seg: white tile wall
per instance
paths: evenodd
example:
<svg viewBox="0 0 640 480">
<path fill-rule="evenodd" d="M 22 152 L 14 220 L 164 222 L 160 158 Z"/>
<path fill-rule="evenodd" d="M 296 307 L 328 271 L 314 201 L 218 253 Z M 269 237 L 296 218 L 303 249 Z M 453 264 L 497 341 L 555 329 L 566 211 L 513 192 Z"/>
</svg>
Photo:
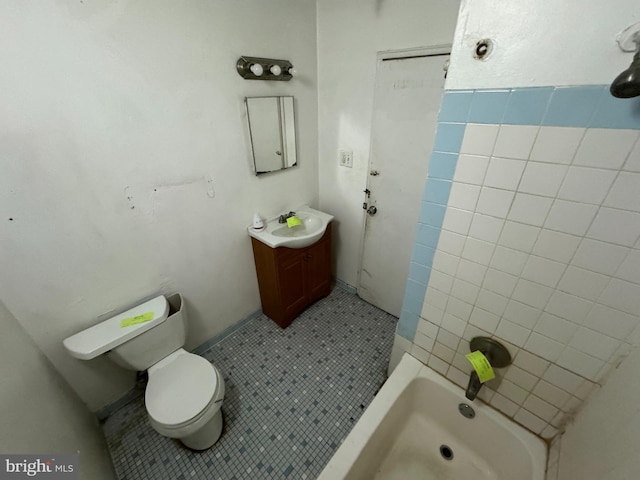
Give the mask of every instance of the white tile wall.
<svg viewBox="0 0 640 480">
<path fill-rule="evenodd" d="M 542 126 L 536 138 L 530 159 L 534 161 L 545 162 L 556 164 L 570 164 L 584 136 L 586 128 L 579 128 L 547 127 Z"/>
<path fill-rule="evenodd" d="M 566 265 L 562 263 L 541 256 L 531 255 L 528 258 L 522 273 L 522 278 L 553 288 L 557 285 L 566 269 Z"/>
<path fill-rule="evenodd" d="M 523 270 L 527 262 L 527 255 L 524 253 L 513 249 L 498 245 L 495 250 L 489 266 L 514 275 L 519 275 Z"/>
<path fill-rule="evenodd" d="M 640 213 L 636 212 L 622 210 L 602 207 L 599 211 L 589 230 L 587 237 L 619 245 L 632 246 L 636 243 L 640 234 Z"/>
<path fill-rule="evenodd" d="M 482 187 L 476 209 L 476 213 L 490 215 L 499 218 L 506 218 L 508 212 L 510 208 L 512 201 L 515 196 L 515 193 L 507 190 L 501 190 L 496 188 L 486 187 Z"/>
<path fill-rule="evenodd" d="M 460 154 L 457 163 L 456 169 L 453 180 L 459 182 L 477 185 L 482 185 L 489 161 L 489 157 L 472 155 Z"/>
<path fill-rule="evenodd" d="M 472 153 L 475 155 L 484 155 L 488 156 L 492 154 L 500 126 L 498 125 L 470 124 L 471 129 L 467 128 L 462 144 L 460 152 L 463 154 L 466 153 Z"/>
<path fill-rule="evenodd" d="M 567 171 L 567 166 L 531 161 L 528 162 L 519 185 L 519 191 L 532 194 L 553 197 L 557 194 Z"/>
<path fill-rule="evenodd" d="M 506 158 L 491 157 L 486 175 L 484 181 L 485 186 L 510 190 L 515 190 L 518 185 L 527 162 L 523 160 L 519 160 Z"/>
<path fill-rule="evenodd" d="M 543 229 L 538 237 L 534 247 L 532 253 L 549 259 L 568 264 L 574 255 L 581 241 L 580 237 L 575 236 L 564 233 L 558 232 L 551 230 Z"/>
<path fill-rule="evenodd" d="M 640 211 L 640 196 L 637 194 L 640 189 L 640 174 L 625 172 L 620 172 L 615 182 L 614 187 L 609 193 L 603 205 L 617 208 L 638 211 Z"/>
<path fill-rule="evenodd" d="M 513 202 L 507 218 L 516 222 L 537 226 L 542 226 L 549 212 L 554 199 L 545 197 L 523 193 L 517 193 Z"/>
<path fill-rule="evenodd" d="M 583 165 L 618 170 L 626 160 L 638 137 L 638 130 L 595 129 L 587 129 L 587 130 L 576 152 L 573 163 L 576 165 Z"/>
<path fill-rule="evenodd" d="M 636 142 L 634 147 L 628 157 L 624 165 L 623 170 L 627 171 L 636 172 L 640 172 L 640 143 Z"/>
<path fill-rule="evenodd" d="M 511 351 L 515 361 L 482 389 L 480 398 L 544 438 L 552 438 L 563 429 L 585 399 L 634 342 L 640 342 L 640 173 L 640 131 L 624 130 L 467 124 L 465 135 L 414 345 L 427 364 L 457 383 L 465 386 L 470 368 L 463 355 L 468 352 L 468 340 L 479 334 L 498 337 Z"/>
<path fill-rule="evenodd" d="M 628 267 L 632 262 L 628 255 L 634 252 L 629 248 L 617 245 L 589 239 L 584 239 L 581 243 L 576 253 L 572 263 L 577 266 L 596 272 L 611 276 L 614 275 L 627 256 L 628 260 L 625 263 Z M 619 278 L 627 279 L 624 275 Z M 636 280 L 640 280 L 639 276 Z"/>
<path fill-rule="evenodd" d="M 566 200 L 556 199 L 549 213 L 544 226 L 548 229 L 580 236 L 584 236 L 599 209 L 596 205 L 590 205 Z"/>
<path fill-rule="evenodd" d="M 455 208 L 448 208 L 443 221 L 443 228 L 449 231 L 463 235 L 467 235 L 473 219 L 473 215 L 472 212 Z"/>
<path fill-rule="evenodd" d="M 496 143 L 492 155 L 499 157 L 504 157 L 512 159 L 528 159 L 538 132 L 539 127 L 535 126 L 502 125 L 500 127 Z"/>
<path fill-rule="evenodd" d="M 617 172 L 613 170 L 600 169 L 575 166 L 570 166 L 558 194 L 558 198 L 591 204 L 599 204 L 603 201 L 615 179 Z"/>
</svg>

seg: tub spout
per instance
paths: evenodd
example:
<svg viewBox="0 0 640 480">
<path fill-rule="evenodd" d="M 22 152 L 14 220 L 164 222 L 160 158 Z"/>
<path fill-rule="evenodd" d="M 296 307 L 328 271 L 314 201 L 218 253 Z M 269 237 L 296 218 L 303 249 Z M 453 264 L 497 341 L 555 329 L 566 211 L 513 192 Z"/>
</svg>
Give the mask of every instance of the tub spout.
<svg viewBox="0 0 640 480">
<path fill-rule="evenodd" d="M 479 379 L 478 375 L 474 370 L 470 376 L 469 382 L 465 394 L 466 398 L 473 402 L 479 392 L 479 391 L 482 386 L 482 384 Z"/>
</svg>

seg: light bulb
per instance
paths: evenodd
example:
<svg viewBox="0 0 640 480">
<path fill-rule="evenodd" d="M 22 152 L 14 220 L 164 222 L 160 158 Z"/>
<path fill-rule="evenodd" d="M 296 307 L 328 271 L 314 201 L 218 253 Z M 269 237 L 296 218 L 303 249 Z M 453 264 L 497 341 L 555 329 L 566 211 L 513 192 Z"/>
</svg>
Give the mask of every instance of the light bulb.
<svg viewBox="0 0 640 480">
<path fill-rule="evenodd" d="M 274 76 L 278 76 L 281 75 L 282 71 L 281 67 L 278 65 L 273 65 L 270 67 L 270 71 Z"/>
<path fill-rule="evenodd" d="M 293 76 L 297 74 L 297 71 L 293 66 L 288 69 L 288 73 Z"/>
<path fill-rule="evenodd" d="M 252 64 L 250 67 L 251 72 L 256 76 L 261 76 L 263 73 L 263 69 L 262 65 L 258 64 Z"/>
</svg>

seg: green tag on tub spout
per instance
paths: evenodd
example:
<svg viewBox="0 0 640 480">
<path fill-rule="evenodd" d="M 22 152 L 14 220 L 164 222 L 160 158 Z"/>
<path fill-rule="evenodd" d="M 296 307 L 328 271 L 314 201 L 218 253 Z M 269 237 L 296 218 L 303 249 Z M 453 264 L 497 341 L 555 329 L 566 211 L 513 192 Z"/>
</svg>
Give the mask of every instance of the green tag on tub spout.
<svg viewBox="0 0 640 480">
<path fill-rule="evenodd" d="M 491 365 L 489 361 L 481 351 L 475 351 L 465 355 L 472 365 L 477 374 L 481 384 L 492 379 L 495 378 L 495 374 Z"/>
<path fill-rule="evenodd" d="M 121 320 L 120 327 L 122 328 L 142 323 L 147 322 L 153 320 L 154 316 L 153 312 L 147 312 L 138 316 L 130 317 Z"/>
</svg>

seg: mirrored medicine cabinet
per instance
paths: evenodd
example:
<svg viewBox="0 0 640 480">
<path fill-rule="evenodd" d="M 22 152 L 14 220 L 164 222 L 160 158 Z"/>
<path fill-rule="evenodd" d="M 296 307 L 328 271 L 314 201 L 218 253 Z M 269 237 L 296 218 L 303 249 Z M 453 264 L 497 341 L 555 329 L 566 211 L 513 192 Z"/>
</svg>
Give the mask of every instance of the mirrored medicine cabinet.
<svg viewBox="0 0 640 480">
<path fill-rule="evenodd" d="M 295 119 L 294 96 L 278 96 L 276 97 L 246 97 L 245 100 L 253 158 L 256 175 L 287 169 L 297 164 Z"/>
</svg>

